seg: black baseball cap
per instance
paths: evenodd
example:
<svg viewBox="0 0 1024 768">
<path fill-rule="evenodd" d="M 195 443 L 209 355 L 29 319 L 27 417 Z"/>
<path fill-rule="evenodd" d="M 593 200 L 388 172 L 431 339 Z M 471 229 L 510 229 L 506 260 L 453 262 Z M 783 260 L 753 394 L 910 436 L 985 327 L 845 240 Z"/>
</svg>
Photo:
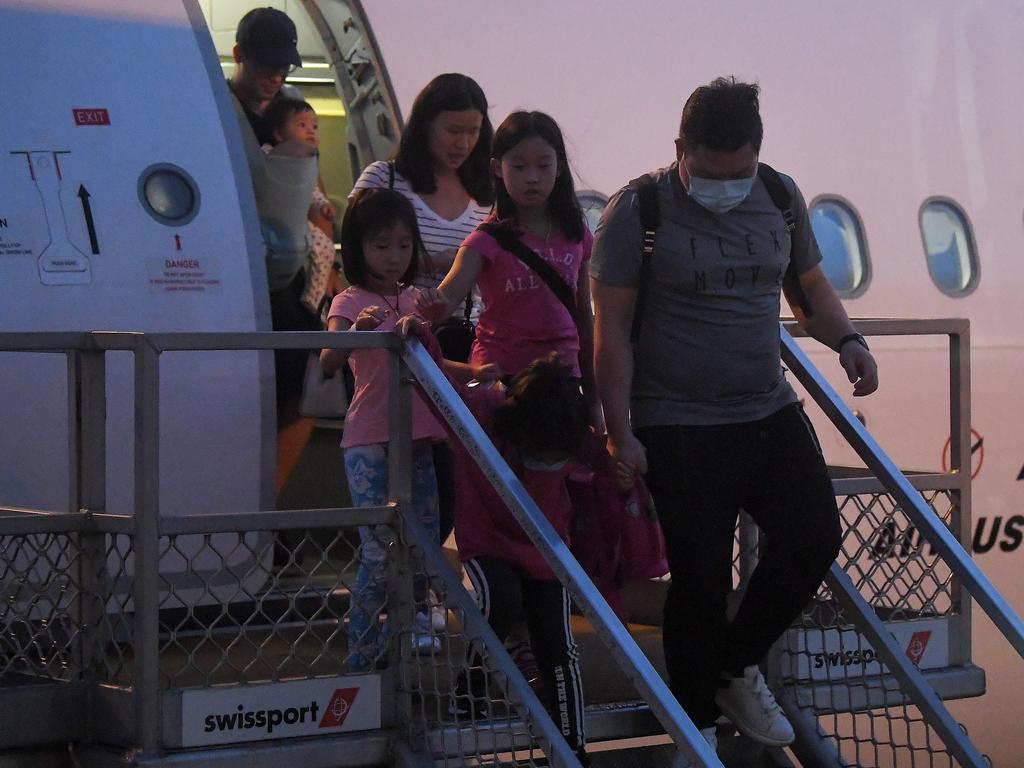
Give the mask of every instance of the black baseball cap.
<svg viewBox="0 0 1024 768">
<path fill-rule="evenodd" d="M 302 62 L 297 49 L 297 31 L 294 23 L 284 12 L 271 7 L 255 8 L 243 16 L 238 25 L 236 33 L 236 41 L 241 47 L 244 54 L 260 64 L 274 67 L 301 66 Z"/>
</svg>

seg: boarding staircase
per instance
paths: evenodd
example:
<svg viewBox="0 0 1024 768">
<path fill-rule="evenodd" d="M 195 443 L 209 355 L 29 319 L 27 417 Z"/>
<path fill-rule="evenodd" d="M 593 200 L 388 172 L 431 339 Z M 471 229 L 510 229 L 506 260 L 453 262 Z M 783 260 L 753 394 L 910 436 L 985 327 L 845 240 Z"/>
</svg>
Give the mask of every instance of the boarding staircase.
<svg viewBox="0 0 1024 768">
<path fill-rule="evenodd" d="M 787 333 L 783 333 L 783 361 L 868 467 L 866 471 L 833 470 L 833 480 L 846 528 L 843 549 L 812 604 L 775 647 L 765 673 L 799 734 L 790 750 L 763 749 L 722 727 L 719 755 L 712 754 L 663 681 L 658 627 L 623 623 L 613 614 L 420 345 L 377 333 L 133 334 L 0 334 L 0 351 L 67 355 L 70 444 L 77 504 L 69 511 L 0 508 L 0 576 L 4 597 L 0 627 L 0 766 L 277 766 L 578 765 L 527 680 L 477 611 L 456 570 L 410 516 L 409 384 L 417 380 L 574 596 L 588 698 L 587 723 L 595 766 L 669 766 L 679 753 L 696 766 L 986 766 L 986 759 L 946 710 L 942 700 L 983 694 L 986 678 L 971 660 L 970 606 L 976 600 L 1019 654 L 1024 655 L 1024 626 L 963 549 L 970 533 L 969 434 L 969 331 L 966 321 L 863 321 L 857 329 L 866 335 L 941 335 L 950 338 L 951 471 L 903 476 Z M 173 518 L 160 515 L 160 358 L 166 352 L 324 347 L 384 347 L 391 358 L 390 503 L 382 507 L 239 512 Z M 352 671 L 345 617 L 359 553 L 358 526 L 373 526 L 393 544 L 385 611 L 391 635 L 379 669 Z M 133 355 L 135 381 L 134 516 L 105 512 L 106 356 L 115 350 Z M 489 703 L 464 717 L 449 714 L 454 679 L 466 666 L 466 648 L 480 650 Z M 737 533 L 736 588 L 756 566 L 757 528 L 741 523 Z M 430 634 L 419 621 L 434 605 L 440 623 Z M 662 585 L 647 585 L 647 615 L 651 601 Z M 899 548 L 913 536 L 930 546 Z"/>
</svg>

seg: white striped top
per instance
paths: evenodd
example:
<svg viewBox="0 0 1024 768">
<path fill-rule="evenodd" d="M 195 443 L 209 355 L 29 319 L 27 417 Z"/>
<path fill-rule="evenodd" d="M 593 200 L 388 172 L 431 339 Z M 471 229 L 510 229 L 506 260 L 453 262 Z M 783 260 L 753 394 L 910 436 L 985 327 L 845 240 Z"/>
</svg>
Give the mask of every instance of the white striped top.
<svg viewBox="0 0 1024 768">
<path fill-rule="evenodd" d="M 409 181 L 395 171 L 393 189 L 409 199 L 415 210 L 421 237 L 428 256 L 459 248 L 464 240 L 489 215 L 489 208 L 478 204 L 471 199 L 466 209 L 458 218 L 451 220 L 443 218 L 427 205 L 413 189 Z M 363 188 L 389 188 L 389 162 L 377 160 L 366 167 L 353 187 L 353 193 Z M 421 287 L 438 287 L 446 273 L 423 272 L 415 283 Z M 474 290 L 474 319 L 479 313 L 479 301 Z M 455 314 L 461 314 L 461 305 Z"/>
</svg>

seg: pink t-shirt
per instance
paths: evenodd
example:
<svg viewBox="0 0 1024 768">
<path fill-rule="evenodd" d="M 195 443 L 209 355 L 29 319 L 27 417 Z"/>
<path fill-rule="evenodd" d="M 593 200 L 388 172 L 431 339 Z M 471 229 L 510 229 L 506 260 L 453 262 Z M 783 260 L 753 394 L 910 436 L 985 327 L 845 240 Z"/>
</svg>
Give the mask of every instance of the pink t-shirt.
<svg viewBox="0 0 1024 768">
<path fill-rule="evenodd" d="M 556 350 L 571 367 L 575 376 L 579 377 L 579 339 L 575 320 L 551 290 L 538 275 L 509 252 L 502 249 L 490 235 L 478 229 L 468 236 L 463 245 L 480 253 L 484 263 L 478 281 L 483 305 L 471 354 L 471 364 L 497 363 L 507 375 L 516 373 L 537 358 Z M 585 229 L 583 242 L 569 242 L 562 233 L 553 233 L 548 243 L 528 233 L 519 238 L 553 267 L 575 294 L 580 273 L 590 256 L 593 237 Z"/>
<path fill-rule="evenodd" d="M 388 442 L 388 351 L 380 349 L 356 349 L 351 352 L 349 362 L 355 381 L 355 391 L 347 411 L 341 445 L 345 447 Z M 391 304 L 392 309 L 376 331 L 393 331 L 398 317 L 412 312 L 414 300 L 418 292 L 414 287 L 407 287 L 399 294 L 397 304 L 398 312 L 393 311 L 395 300 L 357 286 L 352 286 L 334 297 L 328 317 L 341 317 L 353 323 L 362 309 L 374 305 L 385 308 Z M 445 429 L 432 412 L 422 392 L 418 388 L 414 391 L 412 406 L 412 439 L 446 439 Z"/>
</svg>

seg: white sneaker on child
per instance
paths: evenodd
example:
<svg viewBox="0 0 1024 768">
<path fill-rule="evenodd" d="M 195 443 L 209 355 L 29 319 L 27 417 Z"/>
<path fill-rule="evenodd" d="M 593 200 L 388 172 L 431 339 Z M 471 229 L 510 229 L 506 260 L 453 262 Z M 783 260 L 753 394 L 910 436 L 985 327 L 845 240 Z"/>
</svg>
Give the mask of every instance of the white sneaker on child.
<svg viewBox="0 0 1024 768">
<path fill-rule="evenodd" d="M 438 653 L 441 649 L 441 639 L 433 633 L 431 622 L 426 613 L 417 611 L 414 618 L 414 630 L 412 634 L 412 650 L 417 655 L 432 655 Z"/>
<path fill-rule="evenodd" d="M 438 605 L 432 605 L 431 610 L 430 622 L 433 632 L 444 633 L 447 629 L 447 610 L 444 606 Z"/>
<path fill-rule="evenodd" d="M 745 667 L 743 676 L 729 680 L 728 685 L 719 689 L 715 697 L 716 704 L 742 734 L 760 743 L 771 746 L 786 746 L 794 741 L 795 735 L 791 725 L 769 689 L 759 668 L 755 666 Z"/>
<path fill-rule="evenodd" d="M 718 743 L 716 730 L 716 726 L 711 726 L 700 729 L 700 734 L 713 751 L 717 752 Z M 691 768 L 692 764 L 681 752 L 677 751 L 672 763 L 672 768 Z"/>
</svg>

